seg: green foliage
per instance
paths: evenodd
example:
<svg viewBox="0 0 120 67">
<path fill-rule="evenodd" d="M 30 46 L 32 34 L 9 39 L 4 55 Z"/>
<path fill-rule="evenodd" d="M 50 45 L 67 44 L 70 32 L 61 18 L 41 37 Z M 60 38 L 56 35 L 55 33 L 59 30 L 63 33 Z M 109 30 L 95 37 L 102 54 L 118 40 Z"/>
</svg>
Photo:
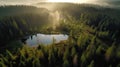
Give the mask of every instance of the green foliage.
<svg viewBox="0 0 120 67">
<path fill-rule="evenodd" d="M 6 65 L 2 62 L 0 62 L 0 67 L 6 67 Z"/>
<path fill-rule="evenodd" d="M 71 56 L 74 57 L 77 52 L 76 53 L 76 48 L 74 47 L 72 47 Z"/>
<path fill-rule="evenodd" d="M 63 67 L 69 67 L 70 66 L 68 60 L 65 60 L 63 64 Z"/>
<path fill-rule="evenodd" d="M 13 25 L 17 30 L 19 28 L 16 22 L 14 21 L 13 20 Z"/>
<path fill-rule="evenodd" d="M 78 55 L 76 55 L 78 54 L 74 55 L 73 60 L 73 66 L 76 67 L 78 66 L 78 61 L 79 63 L 78 59 Z"/>
<path fill-rule="evenodd" d="M 90 65 L 87 66 L 89 67 L 94 67 L 94 61 L 91 61 Z"/>
<path fill-rule="evenodd" d="M 35 59 L 32 63 L 33 66 L 31 67 L 41 67 L 40 60 L 37 58 L 35 58 Z"/>
<path fill-rule="evenodd" d="M 55 58 L 54 54 L 52 50 L 49 51 L 48 59 L 50 64 L 52 63 L 56 63 L 54 62 Z"/>
<path fill-rule="evenodd" d="M 108 48 L 105 55 L 107 61 L 108 60 L 109 60 L 114 57 L 115 54 L 114 53 L 116 46 L 113 44 L 112 46 Z"/>
<path fill-rule="evenodd" d="M 118 45 L 118 48 L 116 50 L 116 54 L 117 58 L 120 58 L 120 47 Z"/>
<path fill-rule="evenodd" d="M 102 53 L 103 47 L 100 45 L 96 50 L 96 54 L 98 55 L 102 54 L 101 51 Z"/>
<path fill-rule="evenodd" d="M 66 48 L 64 53 L 63 60 L 68 60 L 70 58 L 67 56 L 70 56 L 70 53 L 69 48 Z"/>
<path fill-rule="evenodd" d="M 120 67 L 120 64 L 118 64 L 117 67 Z"/>
<path fill-rule="evenodd" d="M 87 62 L 86 61 L 87 59 L 85 54 L 84 52 L 81 56 L 80 60 L 81 62 L 81 66 L 85 66 Z"/>
<path fill-rule="evenodd" d="M 33 34 L 40 32 L 45 33 L 64 33 L 69 35 L 69 36 L 68 40 L 58 43 L 56 43 L 56 41 L 53 37 L 53 43 L 50 45 L 45 46 L 44 44 L 37 47 L 22 46 L 24 47 L 17 49 L 19 48 L 14 49 L 14 53 L 8 50 L 6 50 L 5 54 L 1 54 L 0 57 L 0 67 L 17 67 L 15 66 L 22 67 L 71 67 L 101 67 L 101 64 L 103 64 L 103 67 L 107 67 L 111 66 L 116 67 L 120 67 L 120 45 L 119 47 L 120 41 L 119 42 L 120 36 L 120 30 L 119 32 L 120 26 L 119 16 L 120 14 L 120 10 L 107 8 L 103 8 L 99 6 L 92 5 L 84 5 L 86 4 L 81 5 L 77 4 L 78 5 L 72 4 L 64 4 L 64 7 L 59 5 L 56 7 L 59 7 L 54 10 L 58 10 L 57 9 L 62 12 L 61 13 L 62 18 L 59 23 L 59 24 L 54 31 L 52 25 L 53 24 L 49 23 L 47 23 L 51 20 L 49 17 L 49 12 L 46 10 L 33 7 L 28 8 L 23 6 L 15 6 L 5 7 L 5 9 L 15 8 L 18 13 L 16 13 L 15 14 L 19 14 L 19 13 L 22 15 L 12 16 L 8 16 L 12 14 L 8 14 L 8 15 L 4 13 L 6 17 L 0 18 L 0 39 L 1 45 L 7 41 L 9 42 L 10 41 L 20 37 L 20 38 L 26 35 Z M 12 46 L 12 45 L 16 46 L 21 43 L 15 42 L 13 43 L 9 43 L 11 44 L 7 46 Z M 23 10 L 20 13 L 19 11 L 18 7 Z M 1 10 L 4 10 L 4 8 L 0 7 Z M 35 9 L 33 10 L 29 12 L 30 9 Z M 23 14 L 24 10 L 26 12 Z M 3 14 L 0 15 L 3 16 Z M 114 43 L 114 44 L 111 43 L 115 42 Z M 15 13 L 10 12 L 11 13 Z"/>
</svg>

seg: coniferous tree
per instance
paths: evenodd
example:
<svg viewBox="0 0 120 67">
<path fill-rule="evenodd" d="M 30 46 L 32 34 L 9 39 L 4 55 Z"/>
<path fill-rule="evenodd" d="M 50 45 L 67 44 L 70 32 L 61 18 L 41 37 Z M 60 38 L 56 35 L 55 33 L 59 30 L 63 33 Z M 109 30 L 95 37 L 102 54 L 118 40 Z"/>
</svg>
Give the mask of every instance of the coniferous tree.
<svg viewBox="0 0 120 67">
<path fill-rule="evenodd" d="M 114 44 L 106 50 L 105 57 L 107 61 L 108 59 L 108 61 L 113 58 L 115 54 L 114 53 L 115 49 L 115 45 Z"/>
<path fill-rule="evenodd" d="M 88 67 L 94 67 L 94 60 L 92 60 L 90 64 L 89 63 Z"/>
</svg>

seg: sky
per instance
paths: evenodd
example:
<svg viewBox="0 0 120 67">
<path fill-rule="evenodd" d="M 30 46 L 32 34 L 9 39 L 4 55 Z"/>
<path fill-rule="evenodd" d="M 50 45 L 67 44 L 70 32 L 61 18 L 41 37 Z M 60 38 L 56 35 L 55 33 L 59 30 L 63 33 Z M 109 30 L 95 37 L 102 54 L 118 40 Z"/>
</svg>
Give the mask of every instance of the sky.
<svg viewBox="0 0 120 67">
<path fill-rule="evenodd" d="M 75 1 L 81 3 L 83 2 L 88 3 L 94 3 L 92 2 L 100 3 L 106 1 L 120 1 L 120 0 L 0 0 L 0 5 L 14 5 L 19 4 L 17 5 L 21 4 L 28 5 L 41 2 L 52 1 Z"/>
<path fill-rule="evenodd" d="M 9 5 L 20 4 L 24 4 L 28 5 L 34 3 L 36 3 L 41 2 L 46 0 L 0 0 L 0 5 Z"/>
</svg>

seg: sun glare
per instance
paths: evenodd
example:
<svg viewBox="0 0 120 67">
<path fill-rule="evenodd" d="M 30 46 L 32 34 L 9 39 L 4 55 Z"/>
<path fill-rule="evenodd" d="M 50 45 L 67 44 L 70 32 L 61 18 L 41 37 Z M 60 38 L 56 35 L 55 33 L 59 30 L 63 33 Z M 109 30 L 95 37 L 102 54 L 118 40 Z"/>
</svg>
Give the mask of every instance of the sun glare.
<svg viewBox="0 0 120 67">
<path fill-rule="evenodd" d="M 75 0 L 48 0 L 48 2 L 75 2 Z"/>
<path fill-rule="evenodd" d="M 86 3 L 90 0 L 49 0 L 46 2 L 63 2 L 76 3 Z"/>
</svg>

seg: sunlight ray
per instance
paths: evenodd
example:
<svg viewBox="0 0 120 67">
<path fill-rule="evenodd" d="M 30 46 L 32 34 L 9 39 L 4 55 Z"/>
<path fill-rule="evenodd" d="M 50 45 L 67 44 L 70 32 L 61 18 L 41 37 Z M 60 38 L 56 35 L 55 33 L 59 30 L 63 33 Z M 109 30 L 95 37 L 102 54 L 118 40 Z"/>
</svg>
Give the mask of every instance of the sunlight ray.
<svg viewBox="0 0 120 67">
<path fill-rule="evenodd" d="M 76 3 L 86 3 L 90 1 L 91 0 L 49 0 L 46 2 L 63 2 Z"/>
</svg>

